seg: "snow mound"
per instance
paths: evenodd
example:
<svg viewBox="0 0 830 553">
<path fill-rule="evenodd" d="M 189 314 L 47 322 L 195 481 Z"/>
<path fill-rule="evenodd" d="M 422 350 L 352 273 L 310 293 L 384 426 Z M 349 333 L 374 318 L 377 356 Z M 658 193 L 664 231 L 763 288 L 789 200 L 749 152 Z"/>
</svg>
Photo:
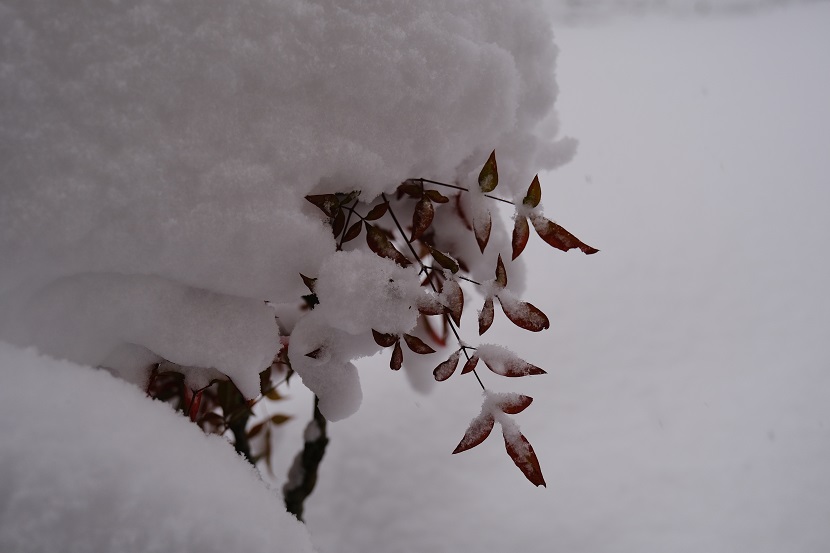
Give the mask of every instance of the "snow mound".
<svg viewBox="0 0 830 553">
<path fill-rule="evenodd" d="M 149 401 L 134 387 L 104 372 L 49 358 L 0 342 L 0 499 L 0 551 L 55 551 L 92 553 L 169 551 L 206 553 L 235 551 L 303 553 L 313 551 L 306 528 L 285 510 L 279 494 L 266 488 L 254 469 L 221 438 L 207 435 L 164 403 Z"/>
</svg>

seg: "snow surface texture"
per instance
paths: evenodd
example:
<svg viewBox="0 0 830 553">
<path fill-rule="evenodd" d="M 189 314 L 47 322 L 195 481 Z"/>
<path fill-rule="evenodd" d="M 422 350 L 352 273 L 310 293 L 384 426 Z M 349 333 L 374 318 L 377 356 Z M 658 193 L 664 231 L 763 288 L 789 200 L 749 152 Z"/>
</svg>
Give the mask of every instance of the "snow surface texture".
<svg viewBox="0 0 830 553">
<path fill-rule="evenodd" d="M 0 438 L 0 552 L 130 553 L 169 552 L 225 553 L 232 551 L 304 553 L 313 551 L 307 529 L 283 508 L 281 495 L 265 486 L 254 469 L 223 439 L 203 434 L 199 428 L 164 403 L 148 401 L 138 389 L 105 373 L 63 361 L 58 361 L 0 342 Z"/>
<path fill-rule="evenodd" d="M 559 166 L 573 154 L 573 140 L 557 140 L 558 123 L 552 109 L 557 90 L 553 75 L 556 51 L 548 24 L 537 1 L 511 2 L 509 9 L 497 0 L 425 0 L 401 2 L 273 0 L 207 1 L 189 4 L 156 0 L 137 2 L 0 1 L 0 33 L 3 42 L 0 69 L 0 171 L 2 175 L 0 255 L 0 338 L 83 364 L 108 367 L 138 382 L 150 364 L 162 358 L 183 366 L 227 373 L 248 398 L 257 394 L 258 373 L 269 365 L 279 348 L 277 326 L 264 303 L 297 303 L 306 292 L 299 273 L 315 278 L 336 247 L 317 210 L 302 199 L 305 194 L 359 190 L 366 202 L 412 176 L 471 182 L 492 148 L 499 149 L 501 180 L 520 189 L 537 170 Z M 305 325 L 337 342 L 338 333 L 369 332 L 364 322 L 343 328 L 350 302 L 357 312 L 369 310 L 366 293 L 342 296 Z M 342 350 L 333 362 L 351 399 L 327 412 L 336 419 L 356 410 L 360 387 L 350 362 L 356 352 Z M 297 371 L 318 391 L 323 386 L 300 366 Z M 411 315 L 391 325 L 403 328 Z M 352 279 L 347 271 L 333 276 Z"/>
</svg>

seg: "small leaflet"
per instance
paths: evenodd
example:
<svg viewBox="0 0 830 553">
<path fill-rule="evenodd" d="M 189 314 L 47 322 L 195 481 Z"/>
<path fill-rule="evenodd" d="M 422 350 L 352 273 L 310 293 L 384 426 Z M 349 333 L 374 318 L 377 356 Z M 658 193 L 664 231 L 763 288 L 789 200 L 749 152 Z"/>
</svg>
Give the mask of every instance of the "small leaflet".
<svg viewBox="0 0 830 553">
<path fill-rule="evenodd" d="M 483 253 L 489 241 L 492 225 L 491 215 L 489 210 L 484 218 L 478 217 L 474 219 L 473 224 L 476 240 L 481 252 Z"/>
<path fill-rule="evenodd" d="M 493 150 L 490 155 L 487 161 L 484 165 L 479 175 L 478 180 L 480 190 L 484 193 L 492 192 L 498 186 L 498 175 L 497 164 L 495 154 L 495 150 Z"/>
<path fill-rule="evenodd" d="M 489 295 L 485 300 L 485 301 L 481 311 L 479 313 L 479 318 L 478 322 L 479 326 L 479 336 L 483 335 L 488 330 L 492 324 L 494 319 L 494 311 L 493 298 Z"/>
<path fill-rule="evenodd" d="M 541 216 L 537 215 L 532 217 L 532 221 L 534 228 L 539 236 L 550 245 L 563 251 L 567 251 L 574 248 L 578 248 L 587 255 L 597 253 L 599 250 L 585 244 L 561 226 Z"/>
<path fill-rule="evenodd" d="M 402 365 L 403 358 L 403 354 L 399 339 L 394 344 L 393 352 L 390 361 L 390 368 L 396 371 L 400 369 Z"/>
<path fill-rule="evenodd" d="M 435 353 L 435 350 L 424 342 L 419 338 L 415 336 L 408 334 L 404 333 L 403 336 L 405 342 L 410 350 L 418 354 L 424 355 L 427 354 Z"/>
<path fill-rule="evenodd" d="M 428 197 L 424 196 L 417 203 L 413 214 L 412 231 L 410 241 L 418 240 L 430 226 L 434 217 L 434 207 L 432 202 Z"/>
<path fill-rule="evenodd" d="M 464 436 L 452 453 L 455 454 L 468 450 L 482 443 L 490 434 L 494 426 L 495 420 L 491 413 L 484 411 L 472 420 Z"/>
<path fill-rule="evenodd" d="M 461 349 L 454 352 L 448 359 L 440 364 L 434 369 L 433 374 L 436 381 L 443 381 L 449 378 L 455 371 L 459 362 Z"/>
<path fill-rule="evenodd" d="M 530 235 L 529 225 L 526 217 L 516 214 L 515 221 L 512 237 L 512 260 L 515 260 L 522 253 L 526 246 Z"/>
</svg>

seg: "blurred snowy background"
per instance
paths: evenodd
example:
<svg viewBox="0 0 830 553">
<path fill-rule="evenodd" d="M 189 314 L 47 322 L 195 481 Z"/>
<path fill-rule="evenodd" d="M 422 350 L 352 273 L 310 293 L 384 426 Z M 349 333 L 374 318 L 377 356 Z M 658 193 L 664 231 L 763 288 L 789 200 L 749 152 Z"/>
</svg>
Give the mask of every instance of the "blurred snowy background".
<svg viewBox="0 0 830 553">
<path fill-rule="evenodd" d="M 323 552 L 502 551 L 593 553 L 686 552 L 823 552 L 830 546 L 830 404 L 830 262 L 825 245 L 830 235 L 830 106 L 830 3 L 798 2 L 598 2 L 556 4 L 561 129 L 581 142 L 575 161 L 541 178 L 547 212 L 602 252 L 594 256 L 562 255 L 531 239 L 528 298 L 551 316 L 552 328 L 540 337 L 502 325 L 490 331 L 551 374 L 512 386 L 535 397 L 534 405 L 517 418 L 540 457 L 549 488 L 533 489 L 512 466 L 498 439 L 455 457 L 448 455 L 477 411 L 478 390 L 471 378 L 450 378 L 427 397 L 416 394 L 380 360 L 363 366 L 364 404 L 353 418 L 334 424 L 317 491 L 308 501 L 307 524 Z M 279 445 L 288 458 L 298 445 L 302 421 L 287 429 Z M 310 400 L 293 386 L 296 408 L 310 410 Z"/>
</svg>

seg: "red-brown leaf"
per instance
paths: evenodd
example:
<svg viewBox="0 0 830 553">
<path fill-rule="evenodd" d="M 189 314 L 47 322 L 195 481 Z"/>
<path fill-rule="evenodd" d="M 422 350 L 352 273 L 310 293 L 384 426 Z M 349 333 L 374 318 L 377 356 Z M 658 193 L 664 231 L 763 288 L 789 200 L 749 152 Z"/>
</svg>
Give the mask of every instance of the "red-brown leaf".
<svg viewBox="0 0 830 553">
<path fill-rule="evenodd" d="M 345 243 L 351 241 L 359 236 L 362 226 L 361 221 L 357 221 L 349 227 L 344 236 L 342 242 Z"/>
<path fill-rule="evenodd" d="M 434 216 L 434 207 L 430 199 L 424 196 L 417 203 L 413 214 L 412 233 L 410 239 L 412 241 L 419 239 L 432 223 Z"/>
<path fill-rule="evenodd" d="M 300 274 L 301 278 L 302 279 L 304 283 L 311 292 L 314 293 L 315 291 L 316 278 L 311 278 L 306 276 L 302 274 Z"/>
<path fill-rule="evenodd" d="M 496 403 L 500 410 L 507 414 L 511 414 L 512 415 L 520 413 L 528 407 L 532 403 L 533 398 L 529 396 L 517 394 L 499 394 L 499 397 Z"/>
<path fill-rule="evenodd" d="M 440 364 L 434 369 L 433 374 L 436 381 L 443 381 L 449 378 L 455 371 L 459 361 L 461 351 L 460 349 L 455 352 L 445 361 Z"/>
<path fill-rule="evenodd" d="M 497 266 L 495 274 L 496 278 L 496 283 L 502 288 L 507 288 L 507 277 L 505 268 L 500 253 L 497 261 Z"/>
<path fill-rule="evenodd" d="M 512 259 L 514 260 L 522 253 L 528 241 L 530 233 L 529 230 L 529 225 L 526 217 L 517 214 L 515 218 L 515 222 L 512 237 Z"/>
<path fill-rule="evenodd" d="M 483 335 L 488 330 L 492 324 L 494 319 L 494 312 L 493 297 L 488 296 L 485 301 L 481 311 L 479 313 L 479 335 Z"/>
<path fill-rule="evenodd" d="M 416 180 L 407 180 L 397 187 L 397 192 L 402 193 L 414 198 L 420 198 L 423 193 L 423 186 Z"/>
<path fill-rule="evenodd" d="M 498 184 L 498 175 L 497 164 L 495 154 L 495 150 L 493 150 L 483 167 L 478 178 L 478 181 L 480 189 L 483 193 L 488 193 L 494 190 Z"/>
<path fill-rule="evenodd" d="M 367 243 L 370 249 L 379 256 L 391 259 L 403 267 L 411 266 L 411 262 L 401 253 L 397 250 L 385 234 L 375 226 L 365 223 L 367 232 L 366 237 Z"/>
<path fill-rule="evenodd" d="M 519 327 L 532 332 L 538 332 L 549 328 L 550 324 L 549 320 L 545 314 L 531 303 L 520 301 L 506 301 L 498 296 L 502 309 L 509 320 Z"/>
<path fill-rule="evenodd" d="M 373 329 L 372 330 L 373 338 L 378 345 L 382 347 L 389 347 L 398 341 L 399 337 L 397 335 L 381 333 Z"/>
<path fill-rule="evenodd" d="M 464 436 L 452 453 L 455 454 L 468 450 L 482 443 L 488 437 L 492 430 L 495 422 L 494 417 L 489 413 L 483 412 L 472 420 Z"/>
<path fill-rule="evenodd" d="M 533 208 L 537 207 L 541 199 L 541 189 L 539 180 L 537 175 L 536 175 L 528 189 L 526 196 L 523 200 L 523 204 Z"/>
<path fill-rule="evenodd" d="M 473 371 L 476 367 L 479 360 L 479 356 L 475 354 L 469 358 L 462 370 L 461 374 L 466 374 Z"/>
<path fill-rule="evenodd" d="M 475 236 L 481 252 L 483 253 L 489 241 L 492 224 L 491 216 L 488 211 L 484 219 L 479 218 L 475 218 L 473 224 Z"/>
<path fill-rule="evenodd" d="M 508 454 L 516 465 L 522 472 L 528 480 L 536 486 L 546 486 L 538 459 L 529 441 L 519 432 L 517 436 L 508 437 L 507 431 L 503 429 L 503 433 L 506 449 Z"/>
<path fill-rule="evenodd" d="M 305 196 L 305 199 L 319 208 L 323 213 L 329 217 L 334 217 L 334 210 L 339 207 L 339 202 L 336 195 L 332 194 L 323 194 L 321 195 L 309 195 Z"/>
<path fill-rule="evenodd" d="M 460 326 L 462 313 L 464 305 L 464 299 L 463 292 L 459 284 L 453 280 L 448 280 L 444 282 L 442 293 L 448 305 L 447 306 L 453 321 L 458 326 Z"/>
<path fill-rule="evenodd" d="M 371 221 L 379 219 L 387 212 L 389 206 L 388 202 L 384 202 L 372 208 L 366 216 L 365 219 Z"/>
<path fill-rule="evenodd" d="M 435 353 L 435 350 L 424 342 L 419 338 L 415 336 L 408 334 L 404 333 L 403 337 L 409 349 L 414 352 L 421 355 Z"/>
<path fill-rule="evenodd" d="M 541 216 L 536 215 L 532 219 L 534 228 L 541 238 L 550 245 L 563 251 L 567 251 L 574 248 L 578 248 L 584 253 L 588 255 L 597 253 L 599 250 L 585 244 L 561 226 Z"/>
<path fill-rule="evenodd" d="M 480 346 L 477 353 L 491 371 L 502 376 L 509 377 L 521 377 L 525 376 L 547 374 L 544 370 L 519 358 L 504 348 L 499 347 L 494 351 L 492 351 L 493 345 L 489 351 L 484 346 Z"/>
<path fill-rule="evenodd" d="M 403 358 L 403 354 L 399 339 L 394 344 L 393 352 L 390 361 L 390 368 L 396 371 L 400 369 L 402 365 Z"/>
</svg>

